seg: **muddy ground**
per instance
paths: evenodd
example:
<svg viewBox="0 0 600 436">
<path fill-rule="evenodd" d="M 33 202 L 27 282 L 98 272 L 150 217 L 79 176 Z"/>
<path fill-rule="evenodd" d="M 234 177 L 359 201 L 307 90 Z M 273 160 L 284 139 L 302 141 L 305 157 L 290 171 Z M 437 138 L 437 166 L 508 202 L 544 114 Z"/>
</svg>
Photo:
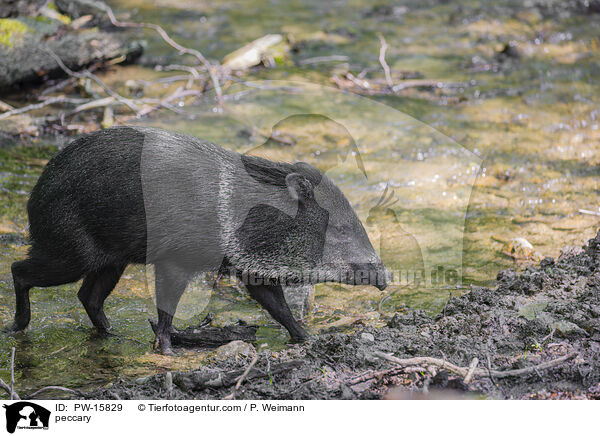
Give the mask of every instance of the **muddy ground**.
<svg viewBox="0 0 600 436">
<path fill-rule="evenodd" d="M 384 328 L 366 328 L 353 334 L 327 333 L 316 336 L 304 345 L 292 345 L 281 353 L 262 349 L 254 365 L 235 394 L 235 399 L 368 399 L 391 398 L 472 398 L 517 399 L 577 398 L 600 399 L 600 232 L 582 248 L 566 248 L 557 260 L 546 258 L 537 266 L 529 267 L 519 274 L 511 270 L 500 271 L 496 288 L 473 287 L 469 293 L 449 300 L 442 313 L 433 318 L 418 310 L 395 314 Z M 227 347 L 226 353 L 215 353 L 215 360 L 196 371 L 165 373 L 135 380 L 122 379 L 109 386 L 84 395 L 88 399 L 221 399 L 231 394 L 240 375 L 251 365 L 255 351 L 249 344 L 238 343 Z M 507 370 L 532 367 L 576 352 L 571 359 L 551 368 L 535 370 L 521 376 L 497 377 L 481 374 L 468 383 L 459 375 L 439 369 L 434 376 L 424 368 L 398 367 L 373 355 L 378 350 L 402 358 L 429 355 L 466 368 L 477 357 L 481 369 Z M 218 356 L 231 356 L 219 361 Z"/>
</svg>

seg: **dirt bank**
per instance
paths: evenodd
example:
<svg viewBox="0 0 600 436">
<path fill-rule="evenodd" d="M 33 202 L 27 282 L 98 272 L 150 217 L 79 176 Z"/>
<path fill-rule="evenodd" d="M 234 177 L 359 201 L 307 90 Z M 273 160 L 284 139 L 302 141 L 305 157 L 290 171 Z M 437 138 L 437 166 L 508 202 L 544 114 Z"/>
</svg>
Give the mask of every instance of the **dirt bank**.
<svg viewBox="0 0 600 436">
<path fill-rule="evenodd" d="M 367 328 L 352 335 L 335 333 L 319 335 L 306 344 L 292 346 L 279 353 L 262 350 L 234 397 L 240 399 L 303 399 L 450 398 L 483 396 L 489 398 L 600 398 L 600 233 L 581 249 L 567 248 L 557 260 L 546 258 L 536 267 L 530 267 L 520 274 L 507 270 L 499 272 L 497 288 L 474 287 L 469 294 L 449 300 L 443 312 L 433 319 L 420 310 L 394 314 L 385 328 Z M 238 379 L 252 363 L 255 351 L 243 346 L 232 353 L 228 346 L 228 358 L 219 361 L 219 351 L 212 362 L 196 371 L 159 374 L 139 380 L 120 380 L 109 387 L 92 392 L 90 398 L 142 399 L 146 398 L 219 399 L 231 394 Z M 428 356 L 466 368 L 477 358 L 478 363 L 471 381 L 455 372 L 427 364 L 397 365 L 375 355 L 379 352 L 388 353 L 401 358 Z M 524 375 L 511 375 L 505 371 L 524 369 Z M 552 362 L 563 357 L 564 361 Z"/>
</svg>

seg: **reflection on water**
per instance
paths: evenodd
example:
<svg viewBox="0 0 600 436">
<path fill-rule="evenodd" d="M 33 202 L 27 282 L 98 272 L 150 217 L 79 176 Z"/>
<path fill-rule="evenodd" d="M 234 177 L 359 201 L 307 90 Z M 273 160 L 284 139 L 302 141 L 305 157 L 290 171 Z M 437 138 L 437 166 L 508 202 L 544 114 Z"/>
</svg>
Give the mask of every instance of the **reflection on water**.
<svg viewBox="0 0 600 436">
<path fill-rule="evenodd" d="M 571 12 L 551 15 L 542 7 L 525 8 L 517 2 L 405 2 L 398 6 L 378 6 L 359 0 L 344 2 L 251 0 L 247 2 L 125 0 L 117 5 L 123 9 L 138 8 L 131 18 L 162 23 L 177 40 L 201 50 L 216 59 L 269 32 L 290 35 L 296 42 L 295 62 L 320 56 L 346 56 L 347 62 L 289 64 L 250 72 L 246 79 L 260 86 L 227 85 L 227 106 L 220 113 L 209 98 L 186 110 L 192 116 L 163 113 L 144 123 L 194 134 L 236 150 L 289 161 L 305 160 L 323 169 L 342 189 L 356 209 L 374 245 L 391 269 L 406 273 L 407 281 L 395 284 L 383 296 L 377 289 L 327 284 L 317 286 L 314 309 L 306 322 L 312 332 L 328 328 L 352 328 L 360 324 L 383 325 L 385 316 L 408 307 L 441 311 L 450 293 L 461 293 L 469 284 L 490 282 L 500 268 L 514 266 L 513 260 L 502 254 L 503 241 L 524 236 L 541 254 L 555 256 L 564 245 L 576 245 L 593 236 L 600 220 L 597 215 L 577 213 L 581 209 L 598 212 L 598 172 L 600 163 L 599 56 L 600 19 Z M 17 385 L 22 391 L 47 384 L 97 386 L 122 375 L 141 375 L 161 368 L 198 367 L 206 353 L 191 352 L 175 360 L 150 353 L 152 334 L 146 319 L 155 316 L 145 268 L 130 267 L 107 302 L 106 310 L 116 336 L 103 339 L 93 337 L 86 315 L 76 297 L 77 285 L 32 290 L 33 320 L 27 332 L 13 336 L 0 333 L 0 378 L 8 379 L 10 347 L 17 346 Z M 9 264 L 26 254 L 26 196 L 55 146 L 0 150 L 0 325 L 9 323 L 15 306 Z M 259 341 L 282 347 L 287 337 L 234 282 L 222 280 L 215 292 L 212 281 L 198 278 L 180 311 L 180 325 L 193 324 L 211 310 L 222 325 L 240 318 L 260 324 Z M 407 89 L 399 95 L 365 99 L 332 90 L 331 76 L 349 71 L 380 77 L 377 31 L 384 33 L 389 47 L 387 60 L 394 72 L 418 71 L 426 79 L 465 84 L 455 88 Z M 105 73 L 103 79 L 117 90 L 129 78 L 152 78 L 160 74 L 142 66 L 130 66 Z M 168 63 L 182 60 L 150 34 L 146 59 Z M 194 313 L 194 306 L 209 300 L 203 313 Z M 326 87 L 297 82 L 316 82 Z"/>
</svg>

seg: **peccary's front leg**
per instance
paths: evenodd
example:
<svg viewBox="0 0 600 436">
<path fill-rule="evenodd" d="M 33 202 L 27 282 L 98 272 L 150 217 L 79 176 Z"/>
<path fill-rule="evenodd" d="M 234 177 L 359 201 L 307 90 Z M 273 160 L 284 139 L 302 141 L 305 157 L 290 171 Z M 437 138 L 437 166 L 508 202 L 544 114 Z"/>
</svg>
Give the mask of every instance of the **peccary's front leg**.
<svg viewBox="0 0 600 436">
<path fill-rule="evenodd" d="M 272 317 L 286 328 L 290 334 L 293 342 L 303 342 L 309 336 L 294 318 L 290 309 L 285 299 L 282 287 L 279 285 L 255 285 L 245 284 L 252 298 L 256 300 L 263 308 L 267 310 Z"/>
<path fill-rule="evenodd" d="M 159 348 L 162 353 L 169 355 L 173 354 L 170 335 L 172 327 L 172 320 L 177 308 L 180 299 L 187 286 L 190 276 L 186 271 L 171 262 L 162 262 L 155 265 L 155 286 L 158 321 L 156 331 L 156 337 L 155 348 Z"/>
</svg>

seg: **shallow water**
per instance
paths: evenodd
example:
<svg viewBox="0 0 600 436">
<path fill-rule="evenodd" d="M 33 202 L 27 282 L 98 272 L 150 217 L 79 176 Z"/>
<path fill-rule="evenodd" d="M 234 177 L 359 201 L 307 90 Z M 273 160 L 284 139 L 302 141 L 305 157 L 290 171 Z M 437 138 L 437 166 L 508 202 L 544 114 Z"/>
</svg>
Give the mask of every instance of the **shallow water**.
<svg viewBox="0 0 600 436">
<path fill-rule="evenodd" d="M 200 49 L 208 58 L 219 58 L 268 32 L 291 35 L 299 48 L 287 63 L 276 68 L 256 70 L 244 76 L 245 83 L 225 84 L 226 105 L 219 111 L 212 95 L 184 108 L 185 114 L 162 112 L 138 123 L 186 132 L 240 151 L 286 160 L 306 160 L 327 172 L 348 196 L 385 262 L 400 270 L 422 265 L 429 271 L 455 271 L 459 279 L 426 285 L 402 284 L 392 287 L 386 300 L 377 289 L 318 284 L 314 306 L 305 323 L 313 333 L 326 328 L 353 328 L 360 324 L 381 325 L 387 315 L 407 307 L 441 311 L 450 293 L 462 293 L 471 284 L 490 283 L 500 268 L 522 266 L 503 254 L 503 243 L 514 237 L 527 238 L 541 255 L 557 256 L 564 245 L 578 245 L 595 234 L 600 216 L 579 213 L 580 209 L 600 212 L 597 200 L 600 157 L 600 67 L 600 19 L 568 10 L 550 15 L 545 8 L 525 8 L 517 2 L 496 2 L 487 6 L 474 2 L 404 2 L 390 8 L 361 1 L 305 2 L 250 1 L 244 2 L 127 0 L 118 4 L 122 10 L 133 10 L 131 19 L 160 22 L 180 43 Z M 190 352 L 175 360 L 151 353 L 152 334 L 146 319 L 155 317 L 151 290 L 142 267 L 130 267 L 107 302 L 106 310 L 116 336 L 105 339 L 96 338 L 76 297 L 77 285 L 32 291 L 33 320 L 27 332 L 11 337 L 0 332 L 0 377 L 7 380 L 11 345 L 17 348 L 17 387 L 26 391 L 49 383 L 75 387 L 101 385 L 121 375 L 141 375 L 164 368 L 189 368 L 200 365 L 207 353 Z M 57 150 L 56 146 L 3 149 L 0 171 L 0 325 L 9 324 L 14 305 L 9 264 L 26 253 L 26 197 L 45 161 Z M 178 311 L 178 326 L 190 325 L 214 311 L 217 325 L 240 319 L 260 324 L 259 339 L 276 349 L 284 346 L 287 336 L 234 283 L 223 282 L 215 293 L 210 282 L 198 280 Z M 419 71 L 425 79 L 463 84 L 454 88 L 409 88 L 393 96 L 366 98 L 336 91 L 330 77 L 350 70 L 356 75 L 365 69 L 368 79 L 382 79 L 377 32 L 383 32 L 389 46 L 386 58 L 393 72 Z M 128 66 L 104 73 L 103 78 L 118 90 L 128 78 L 154 79 L 162 74 L 142 66 Z M 150 33 L 144 62 L 181 63 L 181 59 Z M 394 191 L 393 220 L 373 208 L 387 186 Z M 348 61 L 298 65 L 299 60 L 332 55 L 347 55 Z M 517 41 L 518 58 L 498 54 L 510 41 Z M 278 136 L 293 138 L 294 146 L 267 139 L 274 130 Z M 358 166 L 359 154 L 365 171 Z"/>
</svg>

